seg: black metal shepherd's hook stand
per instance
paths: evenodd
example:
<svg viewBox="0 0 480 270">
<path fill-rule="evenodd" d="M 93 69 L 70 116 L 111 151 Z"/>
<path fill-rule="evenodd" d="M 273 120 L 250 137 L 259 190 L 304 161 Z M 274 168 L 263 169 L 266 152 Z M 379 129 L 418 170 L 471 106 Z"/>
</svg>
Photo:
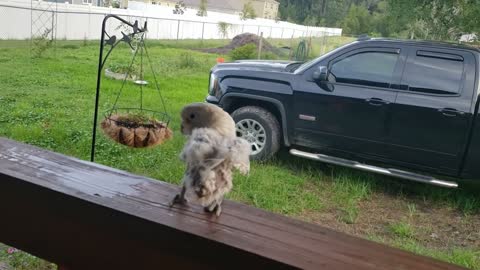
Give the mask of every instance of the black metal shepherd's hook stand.
<svg viewBox="0 0 480 270">
<path fill-rule="evenodd" d="M 96 135 L 97 124 L 98 110 L 99 97 L 101 81 L 102 71 L 106 61 L 110 54 L 117 45 L 122 42 L 125 42 L 133 49 L 131 42 L 133 37 L 138 34 L 146 31 L 147 27 L 147 23 L 146 21 L 143 28 L 138 28 L 138 20 L 133 24 L 115 15 L 107 15 L 104 19 L 102 23 L 102 32 L 101 36 L 99 58 L 97 79 L 96 92 L 95 107 L 93 129 L 91 151 L 91 160 L 93 163 L 95 155 Z M 129 34 L 122 33 L 123 36 L 119 41 L 115 35 L 111 36 L 106 32 L 106 23 L 109 18 L 114 18 L 131 27 L 133 32 Z M 111 46 L 105 57 L 103 55 L 105 45 Z M 109 39 L 105 41 L 105 36 Z"/>
<path fill-rule="evenodd" d="M 96 94 L 91 151 L 91 161 L 93 162 L 95 157 L 96 135 L 97 127 L 99 98 L 101 85 L 102 71 L 108 58 L 115 47 L 119 44 L 123 42 L 127 44 L 132 49 L 134 53 L 127 71 L 112 108 L 106 112 L 105 119 L 118 125 L 122 125 L 130 130 L 132 128 L 135 135 L 135 129 L 129 123 L 120 121 L 116 117 L 121 110 L 131 113 L 134 111 L 142 113 L 152 114 L 154 119 L 160 119 L 157 122 L 149 124 L 141 124 L 150 131 L 154 129 L 157 131 L 163 128 L 167 129 L 171 118 L 166 111 L 165 102 L 161 93 L 150 56 L 145 43 L 145 36 L 147 29 L 147 23 L 146 21 L 143 28 L 139 28 L 137 20 L 132 24 L 125 20 L 115 15 L 108 15 L 103 19 L 98 68 Z M 140 87 L 140 102 L 139 107 L 119 108 L 117 104 L 125 86 L 138 52 L 140 52 L 141 69 L 140 70 L 140 79 L 133 82 Z M 144 55 L 147 61 L 155 83 L 154 85 L 159 95 L 162 105 L 163 111 L 145 109 L 143 105 L 143 88 L 148 84 L 143 80 L 144 62 Z M 122 38 L 117 39 L 116 35 L 109 35 L 106 31 L 106 23 L 109 18 L 113 18 L 119 21 L 125 25 L 131 28 L 132 32 L 128 34 L 121 32 Z M 135 47 L 131 44 L 133 42 L 136 36 L 140 38 Z M 110 47 L 104 58 L 104 52 L 105 46 L 110 46 Z M 134 147 L 144 147 L 148 145 L 144 142 Z M 125 141 L 116 141 L 123 144 Z M 106 35 L 109 40 L 104 40 Z"/>
</svg>

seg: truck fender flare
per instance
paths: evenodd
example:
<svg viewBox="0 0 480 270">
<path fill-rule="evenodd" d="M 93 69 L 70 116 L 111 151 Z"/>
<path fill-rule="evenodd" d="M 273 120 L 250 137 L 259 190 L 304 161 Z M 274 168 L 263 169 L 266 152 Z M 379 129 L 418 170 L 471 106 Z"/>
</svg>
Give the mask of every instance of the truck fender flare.
<svg viewBox="0 0 480 270">
<path fill-rule="evenodd" d="M 279 101 L 273 98 L 249 94 L 239 93 L 225 93 L 219 101 L 220 104 L 222 104 L 222 101 L 232 98 L 237 97 L 249 99 L 254 100 L 260 100 L 268 102 L 272 104 L 279 110 L 281 116 L 282 128 L 282 132 L 285 146 L 290 146 L 290 142 L 288 136 L 287 125 L 287 121 L 285 109 L 282 103 Z"/>
</svg>

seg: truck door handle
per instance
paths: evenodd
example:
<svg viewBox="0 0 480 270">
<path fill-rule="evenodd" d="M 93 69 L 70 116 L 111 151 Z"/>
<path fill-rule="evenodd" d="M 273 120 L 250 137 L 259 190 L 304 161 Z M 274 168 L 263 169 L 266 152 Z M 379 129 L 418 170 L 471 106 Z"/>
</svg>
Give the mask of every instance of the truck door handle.
<svg viewBox="0 0 480 270">
<path fill-rule="evenodd" d="M 379 106 L 391 103 L 389 102 L 379 98 L 367 98 L 369 99 L 364 100 L 371 105 L 375 106 Z"/>
<path fill-rule="evenodd" d="M 451 108 L 442 108 L 437 111 L 441 112 L 444 115 L 449 117 L 453 117 L 459 115 L 464 115 L 465 113 L 461 111 Z"/>
</svg>

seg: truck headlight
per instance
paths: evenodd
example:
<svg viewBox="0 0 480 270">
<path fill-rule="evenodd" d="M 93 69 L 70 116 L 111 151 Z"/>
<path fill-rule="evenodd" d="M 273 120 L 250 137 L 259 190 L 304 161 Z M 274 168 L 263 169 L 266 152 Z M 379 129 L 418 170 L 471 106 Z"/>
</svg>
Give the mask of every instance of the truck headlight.
<svg viewBox="0 0 480 270">
<path fill-rule="evenodd" d="M 208 93 L 213 96 L 217 96 L 216 95 L 218 92 L 219 88 L 219 84 L 218 77 L 213 73 L 211 73 L 210 76 L 209 84 L 209 88 Z"/>
</svg>

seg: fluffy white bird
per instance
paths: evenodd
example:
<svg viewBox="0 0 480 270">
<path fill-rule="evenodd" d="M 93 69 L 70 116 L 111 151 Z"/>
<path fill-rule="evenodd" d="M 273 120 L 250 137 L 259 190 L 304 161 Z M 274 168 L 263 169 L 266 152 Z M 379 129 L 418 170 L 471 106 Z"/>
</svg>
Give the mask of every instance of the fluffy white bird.
<svg viewBox="0 0 480 270">
<path fill-rule="evenodd" d="M 171 205 L 178 203 L 183 204 L 190 200 L 200 203 L 209 212 L 215 212 L 218 217 L 221 213 L 222 209 L 221 205 L 224 197 L 233 187 L 233 169 L 237 169 L 243 174 L 248 174 L 250 169 L 249 157 L 251 152 L 251 145 L 245 140 L 235 136 L 235 125 L 232 118 L 220 108 L 206 103 L 196 103 L 185 106 L 182 112 L 182 133 L 189 137 L 179 158 L 186 163 L 186 170 L 182 180 L 182 188 L 180 193 L 172 200 Z"/>
</svg>

